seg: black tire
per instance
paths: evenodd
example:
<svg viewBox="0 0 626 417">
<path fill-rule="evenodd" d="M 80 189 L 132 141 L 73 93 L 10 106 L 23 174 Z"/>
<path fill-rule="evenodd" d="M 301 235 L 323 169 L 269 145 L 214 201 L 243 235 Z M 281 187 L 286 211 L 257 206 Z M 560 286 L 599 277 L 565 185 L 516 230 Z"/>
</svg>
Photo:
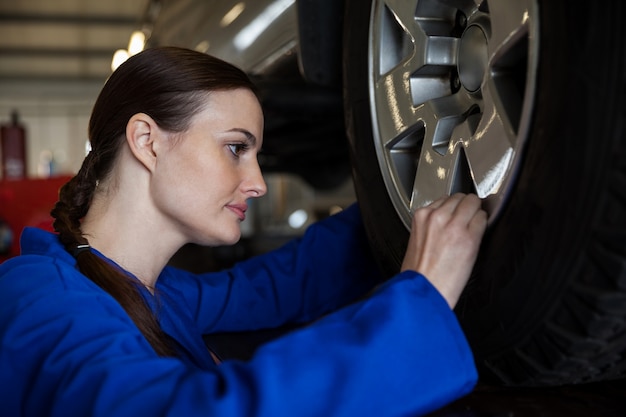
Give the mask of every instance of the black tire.
<svg viewBox="0 0 626 417">
<path fill-rule="evenodd" d="M 472 277 L 456 310 L 474 352 L 481 377 L 485 381 L 514 386 L 543 386 L 606 380 L 626 376 L 626 30 L 626 6 L 621 0 L 608 0 L 600 3 L 558 0 L 537 1 L 540 39 L 533 97 L 524 98 L 532 101 L 526 141 L 495 211 L 488 205 L 492 218 Z M 396 272 L 404 253 L 408 231 L 389 194 L 377 154 L 369 92 L 370 75 L 368 65 L 371 1 L 348 0 L 346 6 L 346 27 L 344 43 L 344 85 L 346 118 L 356 191 L 374 251 L 380 255 L 380 266 L 388 275 Z M 472 184 L 463 183 L 457 191 L 473 192 Z M 488 3 L 494 1 L 483 1 L 483 11 L 489 12 Z"/>
</svg>

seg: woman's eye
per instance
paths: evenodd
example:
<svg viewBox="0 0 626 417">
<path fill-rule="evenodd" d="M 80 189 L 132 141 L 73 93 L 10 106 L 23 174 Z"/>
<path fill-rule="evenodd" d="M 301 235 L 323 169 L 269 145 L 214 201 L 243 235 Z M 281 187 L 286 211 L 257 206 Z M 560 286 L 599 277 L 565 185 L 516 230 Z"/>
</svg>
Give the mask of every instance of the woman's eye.
<svg viewBox="0 0 626 417">
<path fill-rule="evenodd" d="M 245 144 L 241 143 L 237 143 L 235 144 L 229 144 L 228 146 L 233 155 L 238 157 L 239 156 L 244 152 L 245 152 L 248 146 Z"/>
</svg>

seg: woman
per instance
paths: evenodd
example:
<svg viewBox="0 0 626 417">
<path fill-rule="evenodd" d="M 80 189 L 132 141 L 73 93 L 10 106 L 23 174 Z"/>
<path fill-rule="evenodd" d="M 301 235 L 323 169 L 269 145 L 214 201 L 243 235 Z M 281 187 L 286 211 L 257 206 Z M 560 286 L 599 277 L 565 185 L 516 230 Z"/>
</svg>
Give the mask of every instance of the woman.
<svg viewBox="0 0 626 417">
<path fill-rule="evenodd" d="M 183 244 L 219 245 L 236 243 L 240 236 L 240 224 L 246 217 L 247 200 L 261 196 L 267 191 L 256 158 L 262 143 L 263 115 L 252 85 L 243 72 L 213 57 L 183 49 L 156 47 L 132 57 L 109 78 L 95 104 L 89 128 L 92 149 L 77 175 L 61 189 L 60 198 L 52 212 L 56 234 L 28 228 L 22 233 L 22 255 L 0 265 L 0 407 L 6 415 L 120 416 L 131 415 L 309 416 L 418 415 L 435 409 L 471 390 L 477 377 L 471 353 L 452 311 L 473 266 L 487 219 L 476 196 L 454 195 L 417 211 L 402 271 L 382 284 L 368 250 L 357 205 L 311 227 L 304 236 L 273 252 L 245 261 L 226 271 L 195 275 L 165 265 Z M 218 361 L 206 347 L 201 336 L 212 332 L 250 330 L 315 320 L 312 324 L 260 347 L 250 361 Z"/>
</svg>

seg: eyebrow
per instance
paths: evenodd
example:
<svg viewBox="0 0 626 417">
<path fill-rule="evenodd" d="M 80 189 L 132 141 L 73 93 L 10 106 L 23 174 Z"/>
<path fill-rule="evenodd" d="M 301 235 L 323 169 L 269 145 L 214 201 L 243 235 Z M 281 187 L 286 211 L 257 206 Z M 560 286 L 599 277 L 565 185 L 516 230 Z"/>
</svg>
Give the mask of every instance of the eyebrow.
<svg viewBox="0 0 626 417">
<path fill-rule="evenodd" d="M 257 138 L 252 134 L 252 133 L 245 129 L 241 128 L 234 128 L 227 131 L 230 132 L 238 132 L 244 134 L 249 143 L 252 147 L 256 147 Z"/>
</svg>

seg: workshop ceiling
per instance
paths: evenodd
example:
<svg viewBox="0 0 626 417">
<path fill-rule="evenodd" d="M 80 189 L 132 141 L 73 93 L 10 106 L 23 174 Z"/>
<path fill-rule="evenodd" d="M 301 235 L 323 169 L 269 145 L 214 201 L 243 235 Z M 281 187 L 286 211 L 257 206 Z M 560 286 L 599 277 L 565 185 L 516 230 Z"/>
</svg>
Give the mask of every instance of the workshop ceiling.
<svg viewBox="0 0 626 417">
<path fill-rule="evenodd" d="M 131 34 L 135 30 L 140 29 L 150 1 L 146 0 L 0 0 L 0 81 L 7 82 L 14 80 L 24 81 L 87 80 L 103 80 L 110 75 L 112 58 L 115 50 L 127 48 Z"/>
</svg>

